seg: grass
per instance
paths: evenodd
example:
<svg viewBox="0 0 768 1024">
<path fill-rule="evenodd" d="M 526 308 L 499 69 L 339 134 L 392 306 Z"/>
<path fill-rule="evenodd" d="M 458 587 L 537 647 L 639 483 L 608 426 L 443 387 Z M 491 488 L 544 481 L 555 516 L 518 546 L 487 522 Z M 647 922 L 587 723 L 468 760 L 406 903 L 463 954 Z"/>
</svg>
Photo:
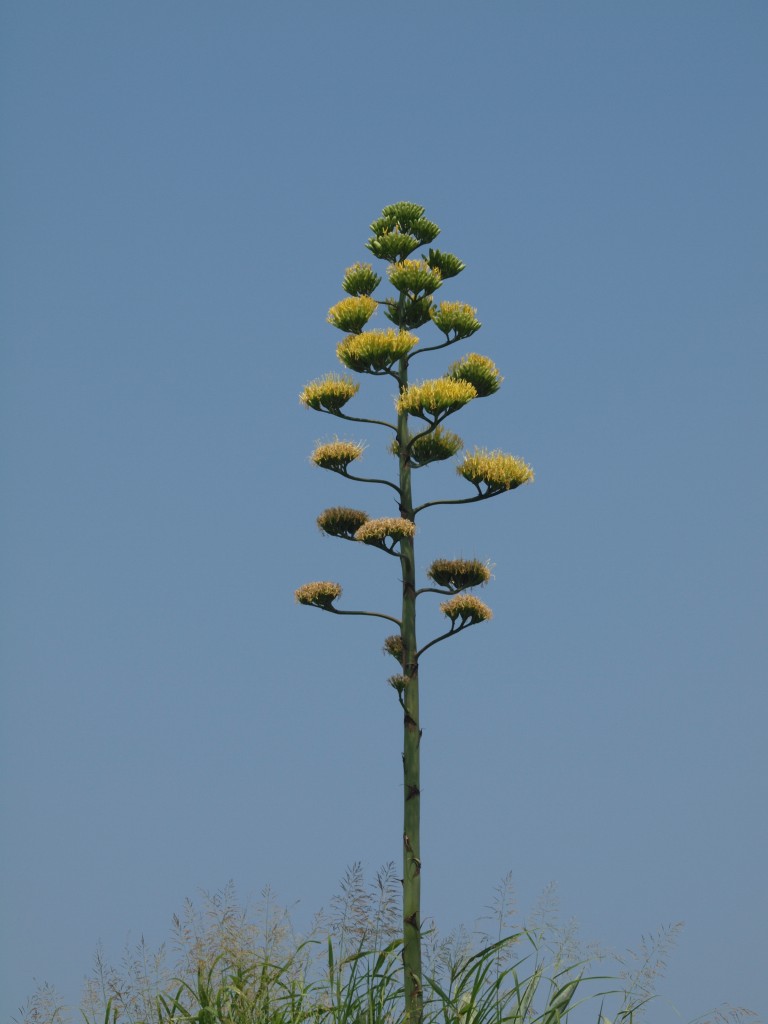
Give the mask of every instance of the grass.
<svg viewBox="0 0 768 1024">
<path fill-rule="evenodd" d="M 126 951 L 119 966 L 113 966 L 99 949 L 76 1010 L 64 1007 L 51 985 L 41 986 L 14 1020 L 24 1024 L 246 1024 L 405 1024 L 400 937 L 401 886 L 393 864 L 382 869 L 368 882 L 358 864 L 347 870 L 328 912 L 317 915 L 303 937 L 296 932 L 289 912 L 266 889 L 254 914 L 240 905 L 233 884 L 197 905 L 188 900 L 181 915 L 174 915 L 171 940 L 153 952 L 143 941 Z M 425 1024 L 641 1024 L 680 926 L 668 928 L 641 942 L 638 951 L 617 957 L 583 945 L 573 925 L 563 927 L 557 919 L 555 894 L 548 889 L 524 924 L 517 924 L 510 877 L 497 887 L 490 912 L 478 933 L 460 929 L 442 937 L 433 925 L 425 938 Z M 729 1024 L 755 1017 L 745 1009 L 724 1007 L 697 1023 Z"/>
</svg>

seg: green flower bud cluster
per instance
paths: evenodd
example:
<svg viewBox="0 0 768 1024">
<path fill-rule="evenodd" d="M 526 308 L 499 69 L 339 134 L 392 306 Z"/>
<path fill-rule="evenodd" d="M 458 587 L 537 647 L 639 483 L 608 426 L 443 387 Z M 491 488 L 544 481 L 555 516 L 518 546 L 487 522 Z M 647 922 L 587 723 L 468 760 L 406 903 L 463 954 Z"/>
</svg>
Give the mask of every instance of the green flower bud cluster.
<svg viewBox="0 0 768 1024">
<path fill-rule="evenodd" d="M 329 309 L 327 319 L 329 323 L 345 332 L 357 333 L 362 330 L 377 308 L 378 303 L 368 296 L 346 298 L 342 300 Z"/>
<path fill-rule="evenodd" d="M 426 295 L 430 294 L 439 288 L 442 282 L 439 269 L 432 268 L 423 260 L 412 260 L 406 259 L 388 267 L 387 272 L 390 281 L 395 288 L 414 297 L 422 292 Z"/>
<path fill-rule="evenodd" d="M 447 559 L 436 559 L 427 570 L 427 575 L 439 586 L 459 591 L 478 586 L 485 585 L 490 580 L 491 574 L 488 565 L 475 559 L 466 560 L 462 559 L 451 560 Z"/>
<path fill-rule="evenodd" d="M 418 246 L 427 244 L 435 239 L 439 233 L 439 227 L 424 217 L 424 207 L 412 203 L 402 202 L 385 207 L 381 216 L 370 225 L 374 235 L 365 245 L 375 256 L 391 262 L 408 257 Z"/>
<path fill-rule="evenodd" d="M 503 379 L 493 361 L 487 357 L 474 353 L 469 353 L 449 367 L 448 376 L 453 379 L 466 381 L 473 385 L 479 397 L 487 397 L 497 392 Z"/>
<path fill-rule="evenodd" d="M 353 371 L 374 374 L 379 374 L 387 371 L 417 344 L 419 338 L 407 332 L 399 332 L 393 329 L 368 331 L 348 336 L 337 347 L 337 355 L 342 364 Z"/>
<path fill-rule="evenodd" d="M 473 595 L 459 595 L 441 604 L 440 609 L 451 621 L 455 625 L 458 619 L 461 626 L 472 624 L 472 625 L 492 619 L 492 611 L 486 604 Z"/>
<path fill-rule="evenodd" d="M 440 271 L 443 280 L 453 277 L 457 275 L 464 270 L 466 265 L 457 257 L 453 254 L 441 252 L 430 248 L 427 259 L 427 263 L 432 267 Z"/>
<path fill-rule="evenodd" d="M 345 275 L 342 282 L 342 287 L 344 291 L 353 296 L 370 296 L 383 279 L 375 272 L 370 264 L 357 263 L 345 270 Z"/>
<path fill-rule="evenodd" d="M 484 484 L 489 495 L 512 489 L 534 480 L 533 470 L 521 458 L 498 451 L 489 452 L 485 449 L 476 448 L 474 453 L 466 453 L 462 462 L 457 468 L 457 472 L 467 480 L 479 487 Z"/>
<path fill-rule="evenodd" d="M 389 298 L 384 300 L 385 308 L 385 316 L 399 327 L 410 329 L 418 328 L 429 322 L 431 317 L 432 299 L 429 295 L 418 298 L 412 298 L 402 294 L 400 299 Z"/>
<path fill-rule="evenodd" d="M 298 603 L 328 610 L 332 608 L 332 603 L 342 594 L 342 588 L 340 584 L 328 581 L 320 581 L 305 584 L 295 591 L 295 598 Z"/>
<path fill-rule="evenodd" d="M 335 415 L 359 390 L 359 384 L 348 377 L 331 373 L 307 384 L 299 396 L 302 404 L 317 411 L 325 411 Z"/>
<path fill-rule="evenodd" d="M 457 454 L 464 447 L 464 442 L 460 436 L 445 429 L 441 426 L 436 426 L 433 430 L 423 436 L 412 439 L 409 445 L 409 459 L 413 468 L 420 468 L 434 462 L 445 460 Z M 395 440 L 390 447 L 390 451 L 395 455 L 399 455 L 399 445 Z"/>
</svg>

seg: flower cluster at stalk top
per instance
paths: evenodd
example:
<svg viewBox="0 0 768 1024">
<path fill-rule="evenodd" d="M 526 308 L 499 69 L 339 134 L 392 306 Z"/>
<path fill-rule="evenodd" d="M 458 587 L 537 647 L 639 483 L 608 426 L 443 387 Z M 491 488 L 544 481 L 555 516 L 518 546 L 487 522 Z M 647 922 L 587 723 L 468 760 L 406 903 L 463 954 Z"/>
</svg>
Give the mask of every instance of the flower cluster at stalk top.
<svg viewBox="0 0 768 1024">
<path fill-rule="evenodd" d="M 398 517 L 384 517 L 367 521 L 358 528 L 354 536 L 355 540 L 370 544 L 380 544 L 388 538 L 395 541 L 414 537 L 416 530 L 415 525 L 412 521 Z"/>
<path fill-rule="evenodd" d="M 459 590 L 485 585 L 491 579 L 491 572 L 488 564 L 475 559 L 436 559 L 427 570 L 427 575 L 439 586 Z"/>
<path fill-rule="evenodd" d="M 336 441 L 318 445 L 310 457 L 312 462 L 319 467 L 343 472 L 351 462 L 360 457 L 364 450 L 364 445 L 358 442 L 334 440 Z"/>
<path fill-rule="evenodd" d="M 346 332 L 356 333 L 362 330 L 377 308 L 379 303 L 368 296 L 344 298 L 329 309 L 327 319 L 330 324 Z"/>
<path fill-rule="evenodd" d="M 453 331 L 455 341 L 467 338 L 480 329 L 481 324 L 476 317 L 477 309 L 463 302 L 449 301 L 443 301 L 437 307 L 433 307 L 430 312 L 431 318 L 440 331 L 449 336 Z"/>
<path fill-rule="evenodd" d="M 442 279 L 439 269 L 432 267 L 424 260 L 412 260 L 407 259 L 391 264 L 386 270 L 391 283 L 399 291 L 414 295 L 421 293 L 430 294 L 440 287 Z"/>
<path fill-rule="evenodd" d="M 427 415 L 436 416 L 454 411 L 466 404 L 478 395 L 473 385 L 466 381 L 444 377 L 408 386 L 400 395 L 396 402 L 397 413 L 406 412 L 423 418 Z"/>
<path fill-rule="evenodd" d="M 317 524 L 320 530 L 327 535 L 352 540 L 356 532 L 361 526 L 369 520 L 368 514 L 364 511 L 346 507 L 332 507 L 323 511 L 317 518 Z"/>
<path fill-rule="evenodd" d="M 374 374 L 389 371 L 395 363 L 408 354 L 418 341 L 417 337 L 407 332 L 391 328 L 384 330 L 372 330 L 350 335 L 337 345 L 337 355 L 342 364 L 354 371 Z"/>
<path fill-rule="evenodd" d="M 448 372 L 448 376 L 453 379 L 467 381 L 474 386 L 478 397 L 486 397 L 496 393 L 499 389 L 503 379 L 497 368 L 491 359 L 476 353 L 470 353 L 450 365 Z"/>
<path fill-rule="evenodd" d="M 333 602 L 342 594 L 342 588 L 340 584 L 329 581 L 318 581 L 305 584 L 295 590 L 295 600 L 301 604 L 331 610 Z"/>
<path fill-rule="evenodd" d="M 371 265 L 367 263 L 357 263 L 346 269 L 342 284 L 343 290 L 353 296 L 369 296 L 380 283 L 382 279 L 380 275 L 376 274 Z"/>
<path fill-rule="evenodd" d="M 500 451 L 490 451 L 477 447 L 473 453 L 466 452 L 456 471 L 467 480 L 477 486 L 484 484 L 490 492 L 498 492 L 513 489 L 534 479 L 534 470 L 520 458 Z"/>
<path fill-rule="evenodd" d="M 299 396 L 302 404 L 317 411 L 325 411 L 336 414 L 359 390 L 360 385 L 349 377 L 333 373 L 329 373 L 322 377 L 307 384 Z"/>
<path fill-rule="evenodd" d="M 460 594 L 441 604 L 440 609 L 451 621 L 455 625 L 458 620 L 461 625 L 475 624 L 492 619 L 492 611 L 486 604 L 473 595 L 466 595 Z"/>
</svg>

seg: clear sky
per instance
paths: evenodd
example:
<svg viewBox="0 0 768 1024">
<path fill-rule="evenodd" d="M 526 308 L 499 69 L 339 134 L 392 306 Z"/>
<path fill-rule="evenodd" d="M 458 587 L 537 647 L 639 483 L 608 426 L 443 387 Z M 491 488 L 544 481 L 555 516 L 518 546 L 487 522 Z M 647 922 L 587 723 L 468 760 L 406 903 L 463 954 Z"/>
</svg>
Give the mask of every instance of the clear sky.
<svg viewBox="0 0 768 1024">
<path fill-rule="evenodd" d="M 516 452 L 536 467 L 536 484 L 486 503 L 424 513 L 419 539 L 422 569 L 437 555 L 491 558 L 496 578 L 483 594 L 496 618 L 433 650 L 423 664 L 424 908 L 444 927 L 475 921 L 502 875 L 512 870 L 522 912 L 551 879 L 586 937 L 623 949 L 666 923 L 686 922 L 662 990 L 686 1021 L 726 1000 L 768 1015 L 765 982 L 768 839 L 766 808 L 766 454 L 768 6 L 761 2 L 479 2 L 265 2 L 8 0 L 0 7 L 2 436 L 3 936 L 0 1018 L 5 1023 L 42 978 L 74 1001 L 99 939 L 116 959 L 128 937 L 162 941 L 185 897 L 234 881 L 245 898 L 267 885 L 308 913 L 328 902 L 346 865 L 361 859 L 370 871 L 400 854 L 401 721 L 377 620 L 335 618 L 294 605 L 293 588 L 309 579 L 339 579 L 347 606 L 397 611 L 397 564 L 378 552 L 320 537 L 314 516 L 333 503 L 391 515 L 390 496 L 313 468 L 306 456 L 335 423 L 298 405 L 303 383 L 335 368 L 336 331 L 324 322 L 346 266 L 366 258 L 367 227 L 386 203 L 416 200 L 442 228 L 439 244 L 469 265 L 439 296 L 476 305 L 484 329 L 463 347 L 493 357 L 506 379 L 501 392 L 452 421 L 467 442 Z M 468 486 L 443 467 L 417 477 L 418 497 L 466 497 Z M 365 377 L 358 409 L 387 408 L 387 384 Z M 384 439 L 372 428 L 351 434 L 368 442 L 368 467 L 385 466 Z M 652 1010 L 653 1021 L 678 1019 L 665 1002 Z M 425 372 L 438 375 L 449 359 L 435 353 Z M 431 610 L 422 617 L 424 640 L 438 625 Z"/>
</svg>

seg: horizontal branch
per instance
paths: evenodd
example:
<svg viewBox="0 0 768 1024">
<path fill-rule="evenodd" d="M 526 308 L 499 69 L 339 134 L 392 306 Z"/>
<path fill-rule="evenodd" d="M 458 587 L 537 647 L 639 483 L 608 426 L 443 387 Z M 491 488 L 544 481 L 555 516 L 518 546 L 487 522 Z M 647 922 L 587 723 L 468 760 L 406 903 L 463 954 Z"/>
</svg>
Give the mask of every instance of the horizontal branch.
<svg viewBox="0 0 768 1024">
<path fill-rule="evenodd" d="M 349 479 L 361 482 L 367 482 L 385 485 L 396 491 L 398 495 L 402 497 L 402 493 L 400 487 L 390 481 L 376 478 L 367 478 L 356 476 L 344 470 L 332 470 Z"/>
<path fill-rule="evenodd" d="M 454 339 L 450 339 L 440 344 L 417 349 L 410 353 L 410 357 L 423 354 L 427 352 L 438 350 L 449 346 L 456 343 L 459 339 L 455 337 Z"/>
<path fill-rule="evenodd" d="M 391 616 L 381 613 L 364 611 L 348 610 L 340 610 L 332 607 L 322 609 L 338 615 L 350 615 L 375 617 L 387 620 L 401 627 L 402 624 L 400 620 Z"/>
<path fill-rule="evenodd" d="M 334 411 L 323 409 L 318 409 L 317 411 L 350 421 L 366 423 L 385 426 L 397 433 L 397 427 L 389 422 L 368 418 L 352 416 L 339 411 Z"/>
<path fill-rule="evenodd" d="M 455 623 L 454 623 L 449 631 L 435 638 L 418 651 L 416 657 L 419 658 L 430 648 L 443 640 L 455 635 L 472 625 L 477 624 L 469 621 L 466 621 L 456 628 Z"/>
<path fill-rule="evenodd" d="M 478 494 L 469 498 L 461 499 L 449 499 L 429 501 L 423 504 L 414 509 L 414 516 L 419 512 L 429 507 L 441 505 L 454 505 L 471 503 L 487 499 L 507 492 L 505 490 L 481 492 L 479 487 L 475 484 L 478 490 Z"/>
</svg>

